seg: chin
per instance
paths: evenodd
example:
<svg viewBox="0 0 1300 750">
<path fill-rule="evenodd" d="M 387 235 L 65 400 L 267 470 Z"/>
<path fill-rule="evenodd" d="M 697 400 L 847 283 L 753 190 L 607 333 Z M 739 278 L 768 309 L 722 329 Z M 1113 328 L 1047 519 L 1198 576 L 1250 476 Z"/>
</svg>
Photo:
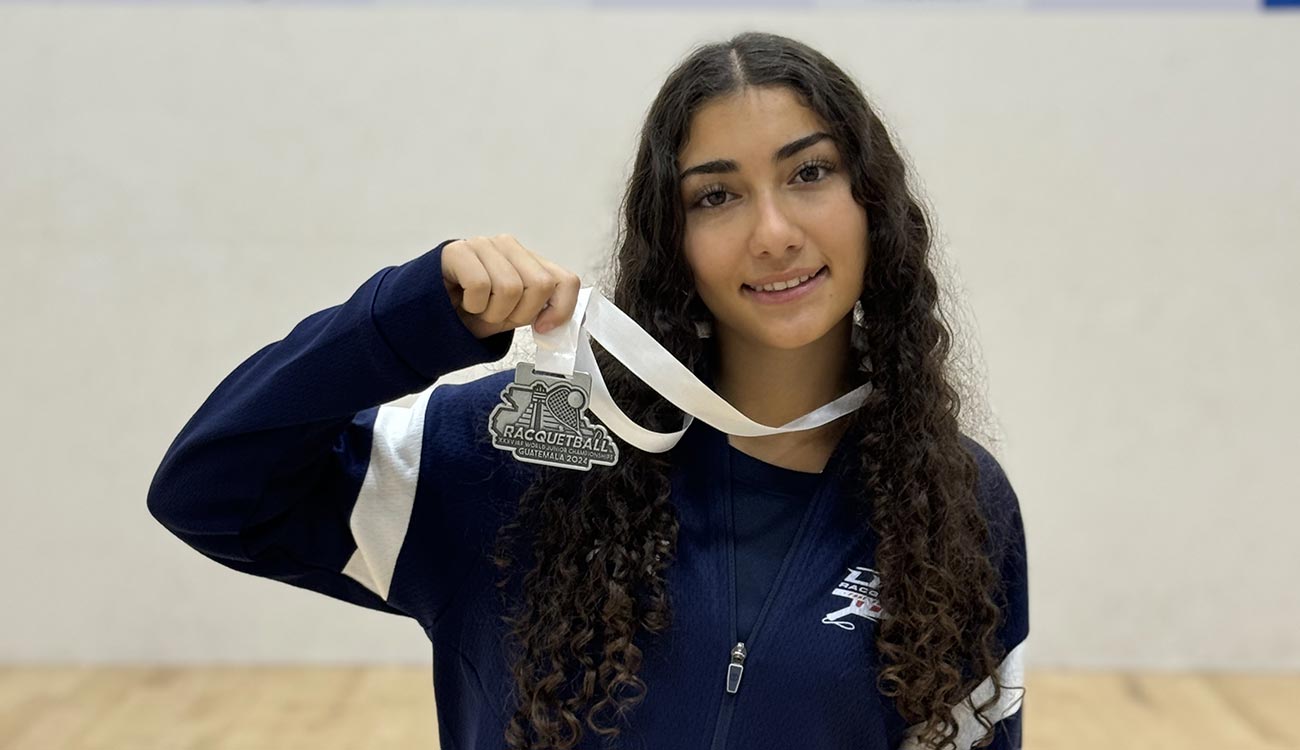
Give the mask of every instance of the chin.
<svg viewBox="0 0 1300 750">
<path fill-rule="evenodd" d="M 796 332 L 782 335 L 774 336 L 769 332 L 757 339 L 758 343 L 773 349 L 788 350 L 792 351 L 802 349 L 819 340 L 824 334 L 810 331 L 800 333 Z"/>
</svg>

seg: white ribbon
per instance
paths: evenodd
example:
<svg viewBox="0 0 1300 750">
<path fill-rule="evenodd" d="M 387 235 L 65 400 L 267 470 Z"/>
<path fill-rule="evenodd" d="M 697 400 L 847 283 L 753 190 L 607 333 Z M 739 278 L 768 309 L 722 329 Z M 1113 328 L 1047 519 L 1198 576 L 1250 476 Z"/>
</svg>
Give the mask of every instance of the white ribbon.
<svg viewBox="0 0 1300 750">
<path fill-rule="evenodd" d="M 534 370 L 571 377 L 575 369 L 590 374 L 592 381 L 590 410 L 611 430 L 628 443 L 644 451 L 658 453 L 668 451 L 680 440 L 695 417 L 730 435 L 761 436 L 806 430 L 826 424 L 859 408 L 872 388 L 866 383 L 809 413 L 778 427 L 767 426 L 751 420 L 710 389 L 629 317 L 593 287 L 580 288 L 574 313 L 565 324 L 545 333 L 533 332 L 538 349 Z M 593 337 L 614 357 L 645 383 L 686 414 L 681 431 L 661 433 L 645 429 L 628 418 L 612 399 L 590 346 L 589 337 Z"/>
</svg>

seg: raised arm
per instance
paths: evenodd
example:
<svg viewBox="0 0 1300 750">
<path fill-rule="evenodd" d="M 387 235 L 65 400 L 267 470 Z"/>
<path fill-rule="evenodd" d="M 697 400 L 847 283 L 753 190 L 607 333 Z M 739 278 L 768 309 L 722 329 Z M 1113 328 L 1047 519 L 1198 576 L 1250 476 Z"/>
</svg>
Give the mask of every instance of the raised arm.
<svg viewBox="0 0 1300 750">
<path fill-rule="evenodd" d="M 427 626 L 453 585 L 454 571 L 432 576 L 428 567 L 450 553 L 431 540 L 404 546 L 413 517 L 437 511 L 416 502 L 435 502 L 439 479 L 420 469 L 429 452 L 426 438 L 442 429 L 464 434 L 457 411 L 468 408 L 474 388 L 449 385 L 428 389 L 443 374 L 475 364 L 500 360 L 512 345 L 513 328 L 479 338 L 467 328 L 444 286 L 441 255 L 449 240 L 405 264 L 384 268 L 365 281 L 347 301 L 305 317 L 287 336 L 258 350 L 225 377 L 178 434 L 163 458 L 148 492 L 148 510 L 164 527 L 202 554 L 232 569 L 285 582 L 372 609 L 413 617 Z M 422 390 L 414 407 L 385 405 Z M 417 573 L 402 577 L 404 567 Z"/>
</svg>

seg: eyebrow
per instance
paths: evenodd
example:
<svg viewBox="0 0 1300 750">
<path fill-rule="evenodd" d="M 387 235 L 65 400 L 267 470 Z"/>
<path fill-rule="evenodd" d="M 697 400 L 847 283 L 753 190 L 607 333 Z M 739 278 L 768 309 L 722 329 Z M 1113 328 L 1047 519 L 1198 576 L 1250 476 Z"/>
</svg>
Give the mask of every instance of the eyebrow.
<svg viewBox="0 0 1300 750">
<path fill-rule="evenodd" d="M 773 155 L 773 163 L 777 163 L 831 136 L 827 132 L 818 131 L 790 142 L 779 148 Z M 739 171 L 739 167 L 736 161 L 729 159 L 718 159 L 693 166 L 681 172 L 679 176 L 679 182 L 683 181 L 688 177 L 696 173 L 709 174 L 727 173 Z"/>
</svg>

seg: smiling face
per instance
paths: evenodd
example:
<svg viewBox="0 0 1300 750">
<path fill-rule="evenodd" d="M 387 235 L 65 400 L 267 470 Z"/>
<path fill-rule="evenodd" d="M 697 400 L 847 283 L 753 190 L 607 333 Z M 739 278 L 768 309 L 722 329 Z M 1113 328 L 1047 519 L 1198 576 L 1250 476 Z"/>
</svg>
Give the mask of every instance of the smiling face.
<svg viewBox="0 0 1300 750">
<path fill-rule="evenodd" d="M 716 334 L 766 348 L 797 349 L 828 335 L 850 314 L 861 291 L 868 252 L 866 210 L 854 200 L 842 157 L 824 122 L 786 87 L 748 87 L 740 93 L 713 100 L 693 114 L 686 144 L 677 157 L 683 178 L 678 189 L 685 208 L 684 255 L 694 274 L 699 297 L 716 318 Z M 776 295 L 755 292 L 752 286 L 771 278 L 785 278 L 800 271 L 821 273 L 801 287 Z"/>
</svg>

